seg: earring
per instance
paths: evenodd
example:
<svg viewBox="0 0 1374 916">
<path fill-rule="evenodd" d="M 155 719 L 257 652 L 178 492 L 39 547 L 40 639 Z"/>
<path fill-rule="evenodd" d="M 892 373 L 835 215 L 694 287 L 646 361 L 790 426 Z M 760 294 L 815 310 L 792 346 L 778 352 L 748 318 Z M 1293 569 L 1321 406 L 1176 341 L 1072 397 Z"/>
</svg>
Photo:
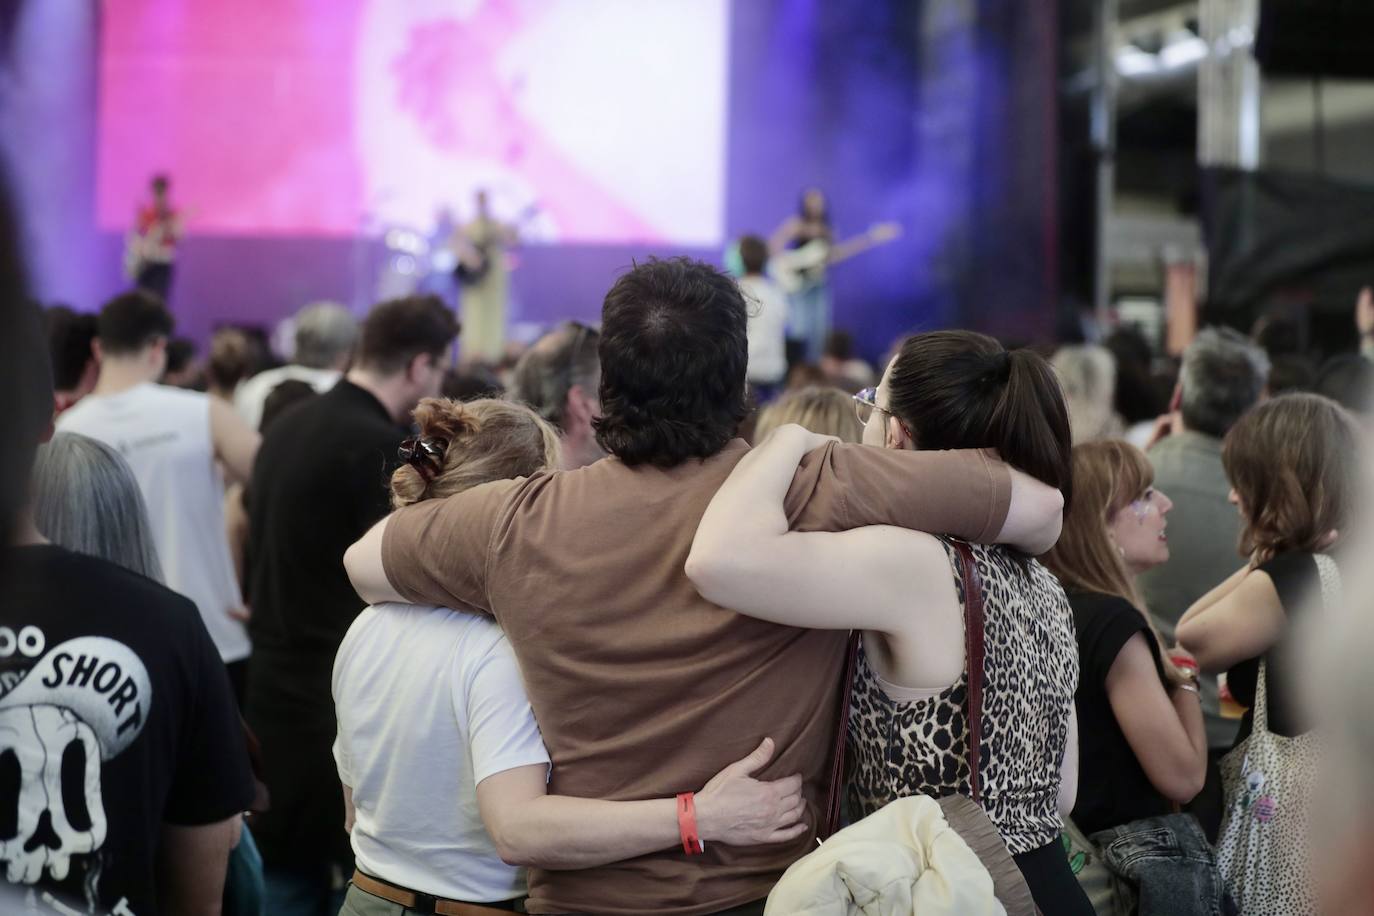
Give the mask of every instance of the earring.
<svg viewBox="0 0 1374 916">
<path fill-rule="evenodd" d="M 1120 555 L 1124 560 L 1125 557 L 1125 551 L 1123 546 L 1117 545 L 1116 549 Z"/>
</svg>

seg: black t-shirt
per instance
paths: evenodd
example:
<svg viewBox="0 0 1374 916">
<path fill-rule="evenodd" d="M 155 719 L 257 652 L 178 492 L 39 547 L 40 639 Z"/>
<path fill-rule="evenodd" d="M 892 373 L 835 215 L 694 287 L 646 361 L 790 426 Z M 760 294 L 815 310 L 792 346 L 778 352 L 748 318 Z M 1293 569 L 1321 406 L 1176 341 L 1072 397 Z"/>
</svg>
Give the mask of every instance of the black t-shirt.
<svg viewBox="0 0 1374 916">
<path fill-rule="evenodd" d="M 1313 725 L 1299 711 L 1298 686 L 1301 674 L 1290 654 L 1290 635 L 1293 624 L 1309 600 L 1320 601 L 1320 576 L 1315 557 L 1309 553 L 1294 552 L 1276 556 L 1257 568 L 1269 575 L 1277 590 L 1287 621 L 1279 642 L 1266 653 L 1267 671 L 1268 726 L 1270 731 L 1290 738 L 1308 732 Z M 1246 709 L 1237 738 L 1237 743 L 1249 736 L 1253 727 L 1253 709 L 1257 687 L 1260 657 L 1234 664 L 1227 672 L 1227 685 L 1234 699 Z"/>
<path fill-rule="evenodd" d="M 249 666 L 246 716 L 259 741 L 265 777 L 273 807 L 254 821 L 254 834 L 265 860 L 274 865 L 304 867 L 352 861 L 348 836 L 342 827 L 342 792 L 331 750 L 336 728 L 331 682 L 332 663 L 345 633 L 365 605 L 349 581 L 342 562 L 346 549 L 389 511 L 389 479 L 398 462 L 397 448 L 406 434 L 371 393 L 344 379 L 327 393 L 289 408 L 267 431 L 255 460 L 249 490 L 248 598 L 253 614 L 248 628 L 255 647 Z"/>
<path fill-rule="evenodd" d="M 224 667 L 193 602 L 154 582 L 111 563 L 44 544 L 8 549 L 0 566 L 0 858 L 11 883 L 37 886 L 79 903 L 79 912 L 157 914 L 155 860 L 162 824 L 193 826 L 220 822 L 247 808 L 255 793 L 245 740 Z"/>
<path fill-rule="evenodd" d="M 1080 657 L 1080 676 L 1075 698 L 1078 721 L 1079 749 L 1079 784 L 1072 818 L 1087 835 L 1141 818 L 1166 814 L 1172 809 L 1168 801 L 1154 788 L 1117 722 L 1106 691 L 1106 677 L 1122 649 L 1135 634 L 1144 634 L 1162 681 L 1165 675 L 1159 647 L 1142 614 L 1121 597 L 1092 593 L 1070 592 L 1068 596 L 1073 609 Z"/>
</svg>

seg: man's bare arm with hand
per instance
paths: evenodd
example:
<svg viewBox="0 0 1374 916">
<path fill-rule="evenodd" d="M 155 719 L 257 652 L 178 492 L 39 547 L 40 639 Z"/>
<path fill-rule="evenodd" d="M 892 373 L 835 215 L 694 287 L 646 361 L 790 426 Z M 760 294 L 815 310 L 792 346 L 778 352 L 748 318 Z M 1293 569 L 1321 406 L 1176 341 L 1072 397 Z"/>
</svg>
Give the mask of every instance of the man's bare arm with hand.
<svg viewBox="0 0 1374 916">
<path fill-rule="evenodd" d="M 353 586 L 361 598 L 369 604 L 406 601 L 391 584 L 386 575 L 382 561 L 382 539 L 390 516 L 377 523 L 359 540 L 348 548 L 343 559 L 345 569 Z"/>
</svg>

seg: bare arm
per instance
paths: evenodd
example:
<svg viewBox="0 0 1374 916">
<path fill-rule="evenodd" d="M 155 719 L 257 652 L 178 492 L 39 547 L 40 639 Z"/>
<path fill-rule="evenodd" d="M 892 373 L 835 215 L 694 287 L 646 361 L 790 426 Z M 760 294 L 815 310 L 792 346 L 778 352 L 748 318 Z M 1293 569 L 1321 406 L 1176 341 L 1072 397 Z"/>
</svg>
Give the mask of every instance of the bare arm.
<svg viewBox="0 0 1374 916">
<path fill-rule="evenodd" d="M 1062 530 L 1064 501 L 1060 491 L 1014 468 L 1009 468 L 1011 479 L 1011 498 L 1005 522 L 996 536 L 996 543 L 1012 546 L 1032 556 L 1039 556 L 1050 550 L 1056 543 Z"/>
<path fill-rule="evenodd" d="M 1061 765 L 1061 782 L 1058 800 L 1058 810 L 1062 817 L 1069 817 L 1076 802 L 1079 768 L 1079 748 L 1076 709 L 1071 702 L 1065 753 Z"/>
<path fill-rule="evenodd" d="M 1243 570 L 1237 583 L 1220 597 L 1207 604 L 1213 593 L 1203 597 L 1180 621 L 1176 633 L 1179 643 L 1195 656 L 1202 670 L 1209 673 L 1224 671 L 1239 662 L 1260 656 L 1279 641 L 1286 618 L 1277 590 L 1268 574 L 1259 570 Z"/>
<path fill-rule="evenodd" d="M 242 817 L 236 814 L 229 819 L 216 823 L 192 827 L 164 824 L 159 847 L 158 874 L 159 902 L 163 911 L 181 916 L 216 916 L 220 915 L 229 854 L 239 841 L 242 827 Z"/>
<path fill-rule="evenodd" d="M 946 553 L 934 538 L 901 528 L 871 525 L 840 533 L 806 531 L 831 516 L 843 526 L 864 525 L 881 514 L 880 505 L 898 502 L 893 489 L 908 484 L 917 460 L 981 469 L 963 481 L 987 481 L 988 471 L 1005 475 L 1008 470 L 980 453 L 896 453 L 856 446 L 810 451 L 831 441 L 792 425 L 781 427 L 763 444 L 742 459 L 712 501 L 701 522 L 685 570 L 706 599 L 752 616 L 798 626 L 846 629 L 856 627 L 892 634 L 918 626 L 909 609 L 917 606 L 937 611 L 954 598 Z M 1015 511 L 997 515 L 996 496 L 989 497 L 990 506 L 969 511 L 962 493 L 935 493 L 930 501 L 955 504 L 913 514 L 920 501 L 907 498 L 905 507 L 892 510 L 895 517 L 931 516 L 954 524 L 960 515 L 976 519 L 972 531 L 952 532 L 966 537 L 980 528 L 1033 540 L 1052 528 L 1056 536 L 1062 517 L 1062 498 L 1057 490 L 1013 472 L 1010 490 Z M 787 505 L 805 502 L 805 509 L 789 519 Z M 836 489 L 845 498 L 843 507 L 833 507 Z M 816 477 L 819 464 L 826 465 L 826 477 Z M 796 469 L 804 454 L 803 472 Z"/>
<path fill-rule="evenodd" d="M 519 766 L 490 776 L 476 785 L 480 813 L 501 858 L 509 864 L 558 869 L 577 869 L 597 866 L 677 846 L 681 843 L 675 798 L 614 802 L 547 794 L 546 765 Z M 807 831 L 800 775 L 763 783 L 751 777 L 772 757 L 773 742 L 767 738 L 751 755 L 723 769 L 694 797 L 699 835 L 704 843 L 718 842 L 734 845 L 771 844 L 793 839 Z"/>
<path fill-rule="evenodd" d="M 232 479 L 238 482 L 247 482 L 251 475 L 253 462 L 260 443 L 260 437 L 230 405 L 216 398 L 210 398 L 211 437 L 215 455 L 225 467 Z"/>
<path fill-rule="evenodd" d="M 785 250 L 796 232 L 796 228 L 799 221 L 796 216 L 790 216 L 782 222 L 769 238 L 769 248 L 770 254 L 775 254 Z"/>
<path fill-rule="evenodd" d="M 345 832 L 351 834 L 356 820 L 356 809 L 353 802 L 353 795 L 352 788 L 346 784 L 342 784 L 343 791 L 344 807 Z"/>
<path fill-rule="evenodd" d="M 246 578 L 245 558 L 250 526 L 249 518 L 243 504 L 244 490 L 242 483 L 230 484 L 226 490 L 223 502 L 226 532 L 227 539 L 236 576 L 241 592 L 246 594 L 248 589 Z"/>
<path fill-rule="evenodd" d="M 1229 576 L 1222 582 L 1204 594 L 1192 604 L 1180 619 L 1179 624 L 1192 619 L 1209 609 L 1236 589 L 1251 570 L 1251 566 L 1247 564 Z"/>
<path fill-rule="evenodd" d="M 898 528 L 874 526 L 839 533 L 790 531 L 783 503 L 801 454 L 830 440 L 793 425 L 781 426 L 765 444 L 744 457 L 714 497 L 700 523 L 686 565 L 686 573 L 705 599 L 751 616 L 798 627 L 844 629 L 859 628 L 892 634 L 918 628 L 918 610 L 942 607 L 940 599 L 954 598 L 947 556 L 935 538 Z"/>
<path fill-rule="evenodd" d="M 1170 697 L 1161 681 L 1145 633 L 1137 633 L 1126 642 L 1108 672 L 1105 687 L 1116 720 L 1152 785 L 1169 800 L 1182 804 L 1190 801 L 1200 792 L 1205 779 L 1208 745 L 1199 697 L 1196 692 L 1177 688 Z"/>
<path fill-rule="evenodd" d="M 388 516 L 373 525 L 364 536 L 348 548 L 344 555 L 344 566 L 353 586 L 362 600 L 370 604 L 389 602 L 408 602 L 391 584 L 383 568 L 382 553 L 383 536 L 390 517 Z"/>
</svg>

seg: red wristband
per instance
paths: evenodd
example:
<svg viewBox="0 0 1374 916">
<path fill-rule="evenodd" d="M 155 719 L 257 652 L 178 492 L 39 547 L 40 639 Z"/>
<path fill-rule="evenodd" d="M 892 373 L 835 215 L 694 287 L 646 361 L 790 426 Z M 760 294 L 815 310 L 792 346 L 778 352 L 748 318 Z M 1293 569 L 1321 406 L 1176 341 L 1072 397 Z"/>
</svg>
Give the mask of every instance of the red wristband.
<svg viewBox="0 0 1374 916">
<path fill-rule="evenodd" d="M 684 851 L 688 855 L 696 855 L 704 852 L 704 844 L 699 837 L 694 804 L 694 793 L 688 792 L 677 795 L 677 808 L 679 828 Z"/>
<path fill-rule="evenodd" d="M 1196 661 L 1190 657 L 1183 655 L 1170 655 L 1170 661 L 1177 667 L 1192 671 L 1195 675 L 1199 673 L 1199 667 Z"/>
</svg>

